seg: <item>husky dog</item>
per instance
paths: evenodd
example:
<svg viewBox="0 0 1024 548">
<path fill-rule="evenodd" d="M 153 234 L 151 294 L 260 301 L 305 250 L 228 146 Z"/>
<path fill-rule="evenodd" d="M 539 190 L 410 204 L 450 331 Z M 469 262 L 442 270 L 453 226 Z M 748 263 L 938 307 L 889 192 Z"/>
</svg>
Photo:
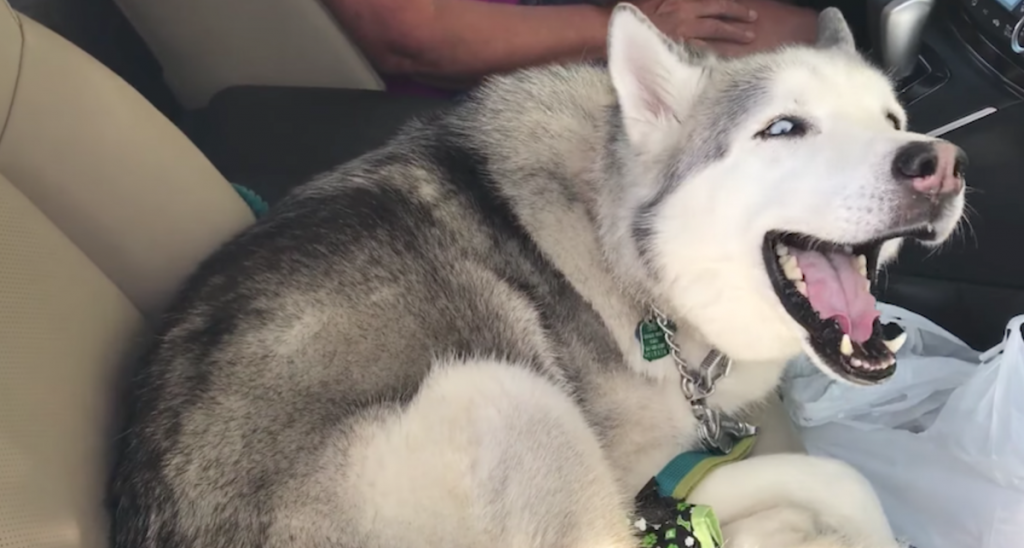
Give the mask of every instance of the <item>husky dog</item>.
<svg viewBox="0 0 1024 548">
<path fill-rule="evenodd" d="M 850 32 L 838 10 L 822 12 L 818 44 L 732 60 L 716 59 L 665 39 L 635 8 L 619 6 L 610 24 L 608 66 L 552 66 L 496 78 L 452 110 L 411 124 L 387 146 L 302 186 L 262 220 L 210 257 L 186 285 L 135 380 L 134 398 L 113 485 L 115 545 L 120 548 L 229 547 L 468 547 L 610 548 L 636 546 L 631 499 L 675 454 L 701 446 L 708 412 L 730 416 L 769 397 L 787 360 L 806 351 L 821 369 L 846 382 L 872 385 L 892 375 L 897 337 L 881 328 L 869 283 L 907 236 L 935 245 L 953 233 L 963 211 L 963 152 L 946 142 L 911 133 L 888 80 L 856 54 Z M 863 478 L 838 462 L 798 455 L 757 456 L 713 471 L 692 493 L 691 502 L 710 505 L 721 519 L 729 548 L 894 548 L 896 543 L 875 495 Z M 675 351 L 664 357 L 644 356 L 636 330 L 653 316 Z M 717 352 L 730 358 L 733 366 L 696 394 L 691 381 L 706 357 Z"/>
</svg>

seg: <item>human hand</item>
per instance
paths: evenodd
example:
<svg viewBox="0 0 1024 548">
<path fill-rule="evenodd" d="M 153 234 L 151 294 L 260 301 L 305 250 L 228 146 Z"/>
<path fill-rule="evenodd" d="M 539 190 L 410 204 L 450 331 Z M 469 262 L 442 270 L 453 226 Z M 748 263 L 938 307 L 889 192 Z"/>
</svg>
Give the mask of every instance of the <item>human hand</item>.
<svg viewBox="0 0 1024 548">
<path fill-rule="evenodd" d="M 815 10 L 796 6 L 776 0 L 738 0 L 746 7 L 758 12 L 757 20 L 751 24 L 755 33 L 755 39 L 742 44 L 726 40 L 707 40 L 705 45 L 720 55 L 735 56 L 770 50 L 789 44 L 813 44 L 816 40 L 818 15 Z"/>
<path fill-rule="evenodd" d="M 755 38 L 753 23 L 758 17 L 757 13 L 736 0 L 633 0 L 632 3 L 648 17 L 652 23 L 669 37 L 676 40 L 699 41 L 733 44 L 750 44 Z"/>
</svg>

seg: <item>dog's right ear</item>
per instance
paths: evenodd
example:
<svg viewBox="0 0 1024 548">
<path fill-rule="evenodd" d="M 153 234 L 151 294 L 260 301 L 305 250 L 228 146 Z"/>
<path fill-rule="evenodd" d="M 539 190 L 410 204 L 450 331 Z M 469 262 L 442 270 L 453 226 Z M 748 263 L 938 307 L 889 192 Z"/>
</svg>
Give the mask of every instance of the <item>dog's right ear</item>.
<svg viewBox="0 0 1024 548">
<path fill-rule="evenodd" d="M 818 18 L 817 47 L 828 49 L 838 49 L 850 52 L 856 52 L 856 46 L 854 37 L 850 28 L 842 13 L 838 8 L 830 7 L 822 11 Z"/>
<path fill-rule="evenodd" d="M 617 6 L 612 13 L 608 37 L 608 67 L 612 83 L 616 91 L 625 131 L 631 143 L 640 147 L 653 136 L 670 125 L 679 124 L 679 120 L 685 116 L 698 92 L 702 68 L 695 63 L 690 54 L 663 34 L 635 7 L 624 3 Z"/>
</svg>

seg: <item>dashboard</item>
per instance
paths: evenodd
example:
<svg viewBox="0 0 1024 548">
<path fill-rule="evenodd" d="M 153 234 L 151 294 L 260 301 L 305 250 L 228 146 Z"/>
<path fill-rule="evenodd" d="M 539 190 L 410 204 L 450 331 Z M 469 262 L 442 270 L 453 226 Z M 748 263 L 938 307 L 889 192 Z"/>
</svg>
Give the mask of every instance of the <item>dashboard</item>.
<svg viewBox="0 0 1024 548">
<path fill-rule="evenodd" d="M 1010 60 L 1024 69 L 1024 0 L 960 0 L 967 9 L 968 16 L 972 19 L 979 29 L 988 39 L 993 44 L 1004 53 L 1008 55 Z"/>
</svg>

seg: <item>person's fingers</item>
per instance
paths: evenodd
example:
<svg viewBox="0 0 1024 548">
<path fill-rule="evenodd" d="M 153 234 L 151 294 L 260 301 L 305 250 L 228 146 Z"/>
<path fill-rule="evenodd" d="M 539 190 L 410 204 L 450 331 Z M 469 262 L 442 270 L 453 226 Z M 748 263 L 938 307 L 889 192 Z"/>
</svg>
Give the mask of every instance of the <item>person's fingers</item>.
<svg viewBox="0 0 1024 548">
<path fill-rule="evenodd" d="M 695 0 L 694 5 L 695 14 L 699 17 L 709 17 L 734 20 L 739 21 L 754 22 L 757 18 L 757 12 L 734 0 Z"/>
<path fill-rule="evenodd" d="M 701 18 L 690 22 L 684 29 L 684 37 L 700 39 L 708 41 L 714 40 L 723 42 L 748 43 L 752 42 L 755 38 L 752 26 L 728 22 L 712 18 Z"/>
</svg>

